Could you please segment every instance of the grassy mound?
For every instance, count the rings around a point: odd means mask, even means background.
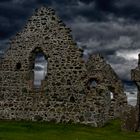
[[[22,122],[0,121],[0,140],[140,140],[140,132],[135,133],[133,132],[122,132],[120,126],[120,124],[118,120],[115,120],[105,126],[106,127],[100,128],[96,128],[80,125],[75,125],[67,124],[69,125],[61,124],[55,124],[43,122],[38,123],[36,122]]]

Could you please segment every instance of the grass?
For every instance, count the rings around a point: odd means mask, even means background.
[[[42,122],[26,122],[4,121],[0,121],[0,140],[140,140],[140,132],[122,132],[120,126],[120,122],[117,120],[115,120],[105,126],[106,127],[100,128],[95,128],[87,126],[81,125],[67,124],[69,125],[61,124],[57,124]]]

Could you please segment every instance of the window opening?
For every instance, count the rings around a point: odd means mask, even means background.
[[[42,80],[44,80],[47,74],[47,64],[48,64],[47,60],[44,55],[43,53],[39,52],[40,53],[36,53],[35,58],[34,62],[35,60],[34,67],[34,87],[36,88],[40,88],[41,86]]]

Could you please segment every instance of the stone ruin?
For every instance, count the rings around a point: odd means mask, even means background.
[[[24,29],[11,39],[10,43],[10,47],[6,52],[3,59],[0,62],[0,119],[5,119],[41,121],[52,121],[57,123],[61,122],[70,123],[75,123],[88,124],[97,127],[101,127],[109,120],[120,117],[127,103],[126,96],[123,90],[123,84],[109,64],[107,64],[101,55],[91,55],[86,63],[83,59],[83,50],[77,47],[76,43],[72,40],[71,31],[55,14],[53,9],[45,7],[41,7],[40,9],[36,10],[33,16],[28,21]],[[41,81],[41,85],[38,89],[34,85],[34,69],[35,57],[37,53],[42,53],[46,59],[48,64],[47,69],[47,74],[44,80]]]
[[[123,124],[124,122],[123,127],[125,130],[134,131],[140,131],[140,53],[139,55],[138,62],[138,66],[134,69],[131,70],[131,78],[134,82],[136,85],[138,90],[137,93],[137,103],[135,107],[131,106],[127,106],[126,110],[124,111]]]
[[[124,109],[124,106],[127,104],[126,99],[126,97],[124,93],[123,88],[124,88],[122,83],[120,79],[119,79],[117,75],[114,71],[109,64],[106,63],[102,56],[97,54],[98,55],[93,55],[89,57],[89,59],[86,64],[87,71],[88,75],[88,79],[96,79],[97,83],[105,87],[107,87],[109,94],[112,94],[110,107],[109,112],[109,117],[113,119],[115,115],[115,119],[117,117],[120,117],[120,111],[121,113]]]

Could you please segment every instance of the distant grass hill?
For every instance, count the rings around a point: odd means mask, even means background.
[[[82,125],[68,124],[57,124],[42,122],[25,122],[19,121],[21,122],[7,121],[0,121],[0,140],[140,140],[140,132],[135,132],[137,133],[131,132],[123,132],[121,131],[120,122],[117,120],[116,120],[109,123],[104,127],[102,128],[95,128],[87,126]]]

